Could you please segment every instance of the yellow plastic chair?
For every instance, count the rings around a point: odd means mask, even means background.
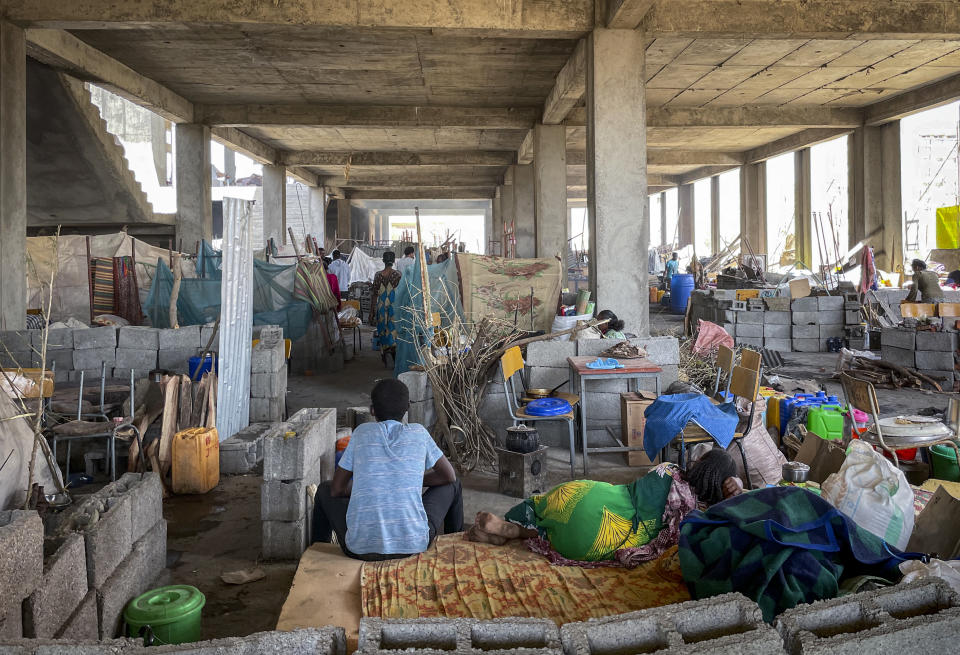
[[[567,401],[571,406],[571,411],[562,415],[545,417],[529,415],[518,403],[518,390],[515,381],[517,374],[522,372],[525,365],[520,347],[516,346],[507,350],[501,358],[501,368],[505,394],[508,411],[514,426],[521,422],[550,421],[565,421],[568,427],[569,437],[571,477],[575,478],[575,442],[576,420],[575,409],[580,400],[579,396],[574,394],[555,392],[553,396]],[[521,373],[520,379],[520,396],[524,396],[525,388]]]

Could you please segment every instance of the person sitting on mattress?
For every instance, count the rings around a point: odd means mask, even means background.
[[[334,473],[333,479],[320,485],[314,497],[312,542],[329,542],[333,532],[345,555],[369,561],[400,558],[425,551],[437,535],[463,531],[462,491],[453,467],[422,425],[401,423],[409,405],[409,393],[406,385],[394,378],[378,381],[371,392],[372,402],[371,410],[378,422],[362,424],[355,429]]]
[[[509,539],[521,538],[532,539],[531,549],[547,556],[555,563],[597,562],[611,559],[629,567],[653,559],[678,542],[680,520],[699,505],[710,506],[742,492],[743,486],[737,475],[736,464],[727,452],[718,448],[709,451],[683,474],[674,464],[662,464],[628,485],[615,485],[600,481],[580,480],[566,482],[541,495],[535,495],[512,508],[502,519],[488,512],[478,512],[474,525],[465,535],[466,540],[502,545]]]

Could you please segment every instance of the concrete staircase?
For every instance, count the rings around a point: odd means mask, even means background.
[[[27,198],[29,227],[57,225],[107,229],[131,225],[172,223],[170,217],[155,214],[140,184],[135,178],[119,141],[107,129],[83,82],[55,71],[41,64],[28,59],[27,74]]]

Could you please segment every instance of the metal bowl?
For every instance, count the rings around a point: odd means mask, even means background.
[[[782,477],[784,481],[796,483],[807,482],[810,471],[810,466],[801,462],[793,461],[788,461],[782,465]]]

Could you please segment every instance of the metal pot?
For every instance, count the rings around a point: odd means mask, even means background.
[[[525,396],[531,399],[539,399],[551,397],[552,393],[551,389],[539,388],[534,388],[530,389],[525,389]]]
[[[810,466],[801,462],[789,461],[782,465],[782,479],[787,482],[798,483],[807,482],[810,471]]]
[[[956,435],[960,435],[960,398],[952,394],[948,400],[943,421],[950,430]]]
[[[539,435],[537,429],[524,425],[519,425],[506,428],[507,433],[505,446],[507,450],[519,453],[529,453],[538,449],[539,445]]]

